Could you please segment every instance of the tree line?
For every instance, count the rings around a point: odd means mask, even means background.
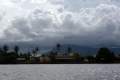
[[[72,60],[66,59],[61,59],[64,61],[61,63],[77,63],[75,64],[80,63],[120,63],[120,56],[118,57],[109,49],[105,47],[103,47],[99,48],[99,49],[96,54],[97,55],[92,56],[94,55],[86,56],[81,56],[79,52],[72,52],[72,48],[68,46],[66,54],[65,52],[63,57],[67,56],[68,54],[73,53],[72,56]],[[38,51],[39,53],[39,49],[40,48],[36,47],[31,50],[31,52],[23,53],[20,52],[20,47],[18,46],[14,46],[13,49],[10,49],[8,45],[3,45],[0,49],[0,64],[15,64],[20,63],[16,60],[19,58],[24,58],[26,63],[31,63],[30,60],[31,56],[33,56],[37,55]],[[57,49],[49,51],[48,54],[42,54],[42,57],[48,56],[46,57],[50,58],[50,62],[48,63],[55,64],[60,62],[60,61],[56,59],[57,55],[63,52],[59,52],[61,51],[61,46],[62,45],[58,44],[57,43],[56,48]]]

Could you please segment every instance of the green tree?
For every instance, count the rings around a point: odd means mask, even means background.
[[[67,48],[67,53],[71,53],[72,52],[72,48],[70,47]]]
[[[32,52],[34,56],[36,56],[38,51],[39,51],[39,48],[37,47],[35,47]]]
[[[80,54],[78,53],[74,53],[73,56],[73,58],[76,63],[80,63],[81,59]]]
[[[14,48],[14,52],[18,54],[20,48],[18,47],[20,46],[15,46]]]
[[[6,54],[8,52],[9,48],[9,46],[8,45],[4,45],[3,48],[3,50]]]
[[[95,57],[91,56],[86,56],[86,58],[87,58],[89,63],[95,63]]]
[[[55,58],[57,54],[56,53],[51,51],[49,55],[51,62],[52,63],[56,63],[56,59]]]
[[[62,45],[58,43],[56,46],[57,52],[57,53],[60,52],[61,46]]]
[[[114,52],[113,54],[108,48],[103,48],[105,47],[99,49],[97,54],[96,57],[96,61],[99,63],[111,63],[115,60],[113,60],[114,56]]]

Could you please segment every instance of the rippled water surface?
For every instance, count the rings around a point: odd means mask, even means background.
[[[54,64],[50,65],[51,64],[47,65],[48,64],[44,65],[40,64],[41,65],[0,65],[0,80],[120,80],[120,64],[77,64],[73,65],[75,64],[71,64],[57,65],[59,64],[53,65]]]

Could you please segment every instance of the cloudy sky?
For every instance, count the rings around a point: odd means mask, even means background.
[[[0,0],[0,43],[7,42],[34,42],[32,43],[38,42],[43,45],[50,45],[58,43],[73,44],[89,46],[97,46],[101,45],[114,46],[120,46],[120,0]]]

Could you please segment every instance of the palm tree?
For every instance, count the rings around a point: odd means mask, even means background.
[[[38,52],[39,50],[38,46],[37,48],[36,46],[35,51]]]
[[[57,53],[60,52],[61,46],[59,43],[56,45]]]
[[[37,47],[32,50],[34,51],[32,51],[34,56],[36,56],[36,55],[39,50],[39,48]]]
[[[4,45],[3,48],[3,50],[6,54],[8,52],[9,48],[9,46],[8,45]]]
[[[69,47],[67,49],[67,53],[71,53],[72,49],[73,48]]]
[[[18,53],[19,51],[19,47],[17,46],[16,46],[14,48],[15,53],[19,54]]]

